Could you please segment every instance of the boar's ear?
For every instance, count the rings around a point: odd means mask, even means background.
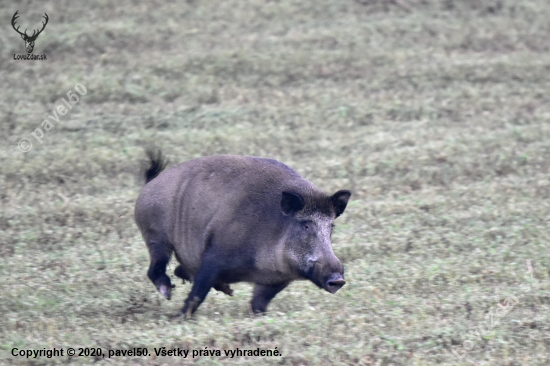
[[[301,195],[292,192],[282,191],[281,208],[282,212],[286,215],[291,215],[301,210],[304,206],[304,200]]]
[[[344,211],[347,205],[349,199],[352,193],[346,190],[340,190],[335,193],[331,198],[332,203],[333,203],[335,209],[336,217],[340,216]]]

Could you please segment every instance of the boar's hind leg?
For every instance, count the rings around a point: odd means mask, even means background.
[[[175,269],[174,273],[177,277],[181,278],[184,284],[187,281],[192,281],[190,276],[188,274],[182,265],[180,265]],[[219,283],[214,284],[213,288],[217,291],[223,292],[224,293],[230,296],[233,296],[233,291],[227,283],[223,283],[217,282]]]
[[[282,290],[288,285],[288,281],[280,284],[274,285],[266,285],[256,284],[254,288],[253,297],[251,303],[252,310],[254,314],[263,313],[266,311],[268,303]]]
[[[160,240],[158,241],[148,241],[147,246],[149,250],[150,258],[150,265],[148,271],[148,276],[149,278],[157,288],[159,292],[169,300],[171,296],[171,291],[172,287],[170,279],[166,274],[166,267],[169,261],[173,251],[172,245],[168,242],[164,240]]]
[[[214,285],[214,290],[222,292],[230,296],[233,296],[233,291],[227,283],[218,283]]]
[[[182,279],[182,280],[184,284],[187,279],[187,281],[191,281],[191,279],[190,277],[182,265],[177,265],[179,266],[175,269],[174,274],[178,277]]]

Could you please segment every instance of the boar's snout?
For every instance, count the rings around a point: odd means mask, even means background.
[[[337,292],[346,282],[341,274],[337,273],[331,275],[324,285],[324,289],[333,294]]]

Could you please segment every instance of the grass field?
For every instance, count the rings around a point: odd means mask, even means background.
[[[0,363],[30,365],[69,364],[173,365],[178,364],[388,365],[548,365],[550,361],[550,22],[550,4],[544,0],[488,0],[198,1],[115,1],[73,2],[65,1],[4,1],[0,11],[3,27],[0,36],[0,140]],[[333,249],[346,268],[346,286],[333,296],[307,282],[295,282],[272,301],[267,316],[253,317],[249,315],[250,284],[236,284],[234,298],[212,291],[191,321],[173,320],[191,287],[177,283],[171,302],[164,300],[147,277],[148,253],[133,219],[133,207],[141,186],[137,177],[145,145],[160,146],[173,164],[201,156],[225,153],[269,157],[282,161],[327,192],[349,188],[353,193],[349,206],[337,223]],[[159,347],[203,350],[276,349],[282,357],[155,357],[119,356],[112,358],[77,357],[29,358],[12,356],[12,349],[36,349],[100,347],[105,351],[147,347],[150,352]],[[12,54],[25,54],[24,43],[8,22],[18,9],[22,28],[37,28],[45,11],[50,22],[36,41],[34,54],[47,54],[47,61],[15,61]],[[87,93],[63,116],[52,113],[78,82],[86,87]],[[22,153],[17,143],[25,137],[33,144],[31,151]],[[42,145],[30,133],[41,127]],[[46,118],[55,126],[48,132],[41,125]]]

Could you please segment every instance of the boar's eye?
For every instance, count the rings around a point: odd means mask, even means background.
[[[311,226],[307,223],[309,222],[304,221],[302,222],[301,223],[302,228],[306,231],[309,231],[310,227]]]

